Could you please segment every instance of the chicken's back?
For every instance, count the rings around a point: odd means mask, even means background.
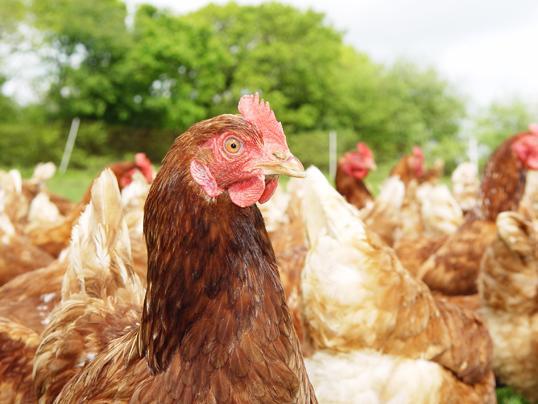
[[[39,335],[33,331],[10,320],[0,317],[0,402],[5,403],[34,403],[36,399],[33,388],[32,373],[32,363],[35,352],[39,342]]]
[[[48,323],[48,316],[54,307],[59,303],[61,296],[61,284],[66,266],[66,260],[55,261],[47,267],[28,272],[18,276],[7,283],[0,288],[0,317],[8,318],[39,333],[43,330]]]
[[[448,295],[469,295],[477,292],[476,281],[479,272],[481,259],[486,247],[495,239],[495,223],[484,220],[476,220],[472,218],[468,218],[455,234],[449,237],[446,241],[420,268],[418,275],[430,288]]]
[[[495,346],[493,365],[499,379],[524,394],[531,402],[538,399],[538,286],[538,254],[536,248],[538,241],[538,206],[534,195],[529,204],[522,202],[522,212],[502,212],[497,219],[497,238],[487,249],[482,260],[481,271],[478,282],[481,304],[480,313],[489,328]]]
[[[133,273],[132,266],[129,233],[123,217],[123,207],[116,179],[110,171],[106,170],[93,184],[91,202],[83,213],[74,229],[69,252],[67,269],[63,277],[61,291],[62,300],[50,315],[50,322],[42,333],[42,339],[35,356],[33,373],[36,391],[39,399],[50,402],[59,394],[65,384],[107,347],[110,341],[128,331],[130,325],[135,324],[140,315],[139,311],[144,293],[138,277]]]

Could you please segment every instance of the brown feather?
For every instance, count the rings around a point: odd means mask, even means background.
[[[373,196],[366,186],[363,180],[356,179],[345,173],[340,164],[337,167],[335,179],[335,186],[338,192],[345,197],[348,203],[353,205],[360,210],[373,201]]]

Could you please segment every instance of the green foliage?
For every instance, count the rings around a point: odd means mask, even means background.
[[[533,106],[520,100],[516,99],[505,102],[496,102],[491,104],[486,110],[479,114],[475,121],[475,133],[480,142],[485,144],[492,150],[509,136],[519,132],[527,130],[530,123],[538,121],[538,106]]]
[[[0,122],[7,122],[12,121],[16,119],[18,114],[18,107],[14,101],[2,93],[2,88],[6,81],[5,77],[0,76]]]
[[[40,123],[56,128],[55,154],[60,155],[71,119],[76,116],[83,119],[73,158],[75,165],[83,165],[91,155],[120,156],[127,152],[145,150],[154,159],[161,158],[174,137],[195,122],[222,113],[235,113],[238,99],[244,93],[258,91],[268,100],[283,124],[294,152],[305,159],[305,163],[327,167],[327,132],[335,129],[339,135],[339,153],[353,148],[357,141],[365,141],[374,150],[378,163],[393,161],[415,144],[431,142],[444,145],[456,136],[464,110],[463,102],[433,69],[420,69],[411,63],[401,62],[388,67],[374,63],[368,56],[343,43],[342,33],[328,24],[323,14],[310,10],[304,11],[280,3],[210,5],[188,15],[177,16],[149,5],[140,5],[135,15],[128,18],[125,4],[119,0],[101,0],[94,2],[75,0],[29,0],[24,2],[32,17],[27,20],[43,33],[45,45],[53,49],[50,61],[54,67],[50,72],[52,85],[41,107],[49,118]],[[26,152],[22,159],[29,162]]]
[[[23,19],[26,13],[26,8],[24,0],[2,0],[0,3],[0,21],[2,22],[0,26],[0,38],[16,30],[19,22]]]
[[[342,44],[341,34],[325,23],[323,14],[312,11],[301,11],[290,6],[276,3],[262,4],[258,6],[240,6],[234,3],[223,6],[210,5],[185,18],[210,28],[226,53],[226,62],[222,67],[225,77],[225,87],[221,93],[217,93],[216,104],[211,113],[219,113],[233,111],[240,95],[247,92],[260,91],[270,102],[279,118],[290,132],[309,130],[316,128],[327,128],[328,118],[326,107],[332,100],[328,97],[337,65]]]
[[[53,126],[46,126],[22,124],[15,122],[10,122],[6,123],[0,123],[0,136],[1,164],[5,166],[17,166],[21,164],[31,164],[41,161],[58,161],[60,156],[61,150],[58,134],[58,128]]]
[[[428,143],[424,148],[425,153],[429,161],[433,162],[438,159],[444,161],[444,170],[445,174],[449,175],[454,171],[458,164],[468,160],[467,151],[467,143],[458,136],[453,136],[446,136],[438,141]]]
[[[70,169],[64,174],[57,173],[54,177],[47,182],[47,187],[51,192],[69,199],[74,202],[80,201],[86,190],[93,180],[105,166],[105,163],[96,169],[86,169],[84,170]]]
[[[527,404],[530,403],[520,395],[516,393],[509,387],[496,388],[497,400],[499,404]]]

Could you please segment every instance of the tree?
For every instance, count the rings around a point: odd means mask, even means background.
[[[283,122],[290,133],[317,128],[328,127],[330,119],[327,113],[327,107],[333,100],[327,98],[342,47],[341,34],[327,24],[323,14],[312,11],[301,11],[293,7],[277,3],[269,3],[256,6],[241,6],[233,2],[224,6],[210,5],[184,18],[210,28],[226,53],[226,58],[222,68],[225,78],[225,86],[220,93],[215,94],[215,106],[211,109],[212,114],[233,111],[240,95],[248,92],[259,91],[269,100],[277,115]]]
[[[323,164],[326,155],[327,131],[338,130],[340,152],[353,147],[358,140],[366,141],[374,150],[378,161],[389,161],[408,151],[412,145],[451,138],[458,132],[460,119],[464,116],[464,103],[433,69],[421,69],[410,63],[401,62],[389,67],[374,62],[365,54],[345,44],[341,33],[327,22],[324,14],[277,3],[211,5],[182,17],[149,5],[141,5],[134,16],[128,16],[125,4],[119,0],[101,0],[93,2],[77,0],[7,0],[24,4],[30,15],[25,21],[38,29],[50,54],[53,68],[48,72],[52,83],[42,106],[53,120],[61,121],[65,127],[75,115],[84,120],[78,142],[92,153],[123,153],[125,149],[150,151],[155,159],[160,157],[173,137],[195,122],[222,113],[235,113],[238,98],[244,93],[258,91],[269,100],[297,153],[307,163]]]
[[[538,105],[533,105],[520,99],[514,99],[501,102],[494,102],[481,112],[474,118],[474,130],[476,135],[480,142],[486,145],[491,151],[506,139],[510,135],[527,130],[530,123],[538,121]]]

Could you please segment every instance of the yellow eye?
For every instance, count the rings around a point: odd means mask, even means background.
[[[226,151],[231,154],[236,154],[240,151],[242,147],[242,143],[237,139],[233,137],[230,137],[225,141],[224,146]]]

